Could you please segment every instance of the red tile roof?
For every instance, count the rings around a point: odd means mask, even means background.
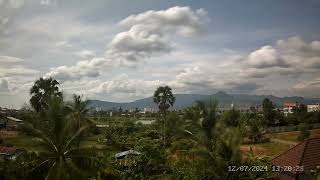
[[[272,164],[278,166],[282,167],[287,166],[295,167],[298,166],[303,166],[304,172],[309,171],[319,165],[320,165],[320,138],[310,138],[298,144],[287,151],[272,159]],[[291,173],[295,174],[300,173],[304,173],[300,171],[291,171]]]
[[[13,147],[0,146],[0,154],[11,155],[15,153],[17,149]]]
[[[292,107],[297,106],[297,103],[295,102],[288,102],[284,103],[284,106],[287,107]]]

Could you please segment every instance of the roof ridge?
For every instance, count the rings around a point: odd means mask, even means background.
[[[303,152],[301,158],[299,162],[299,166],[301,166],[303,159],[305,155],[305,152],[309,143],[309,141],[311,138],[306,139],[308,140],[304,140],[306,141],[306,145],[304,147]]]
[[[303,142],[300,142],[297,144],[290,148],[286,151],[278,155],[271,159],[273,160],[279,157],[285,153],[293,149],[301,144],[305,142],[306,141],[301,141]]]

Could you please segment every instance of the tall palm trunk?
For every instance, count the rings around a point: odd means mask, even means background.
[[[166,145],[166,128],[165,130],[166,124],[166,112],[164,112],[163,115],[163,124],[164,138],[164,148]]]

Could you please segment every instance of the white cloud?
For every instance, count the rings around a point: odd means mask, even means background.
[[[243,64],[244,68],[249,68],[247,71],[249,77],[257,77],[263,78],[267,76],[279,76],[288,75],[299,76],[306,73],[315,73],[319,72],[320,66],[320,41],[313,41],[309,43],[303,40],[299,37],[291,37],[286,40],[278,40],[274,46],[264,46],[257,50],[249,54],[247,58],[244,58]]]
[[[0,63],[1,65],[12,64],[18,63],[23,61],[23,59],[15,57],[9,56],[0,56]]]
[[[295,93],[296,94],[308,97],[320,97],[320,78],[318,78],[308,81],[301,82],[297,84],[293,87],[293,90]]]
[[[280,67],[287,66],[282,60],[279,56],[277,50],[270,46],[264,46],[259,49],[251,53],[250,54],[248,57],[248,63],[254,67],[258,68],[273,67]]]
[[[123,74],[121,75],[116,77],[109,81],[104,82],[102,83],[97,87],[91,90],[91,92],[108,95],[119,94],[127,94],[131,96],[143,96],[147,94],[151,94],[149,93],[155,90],[154,89],[161,84],[163,83],[157,80],[153,81],[142,80],[140,79],[129,79],[129,75]]]
[[[137,62],[143,61],[147,58],[152,56],[170,52],[173,48],[173,44],[167,37],[173,37],[175,34],[183,36],[191,36],[195,34],[200,33],[207,18],[206,12],[202,9],[193,12],[189,7],[175,7],[160,11],[149,11],[136,15],[132,15],[126,18],[119,23],[123,27],[129,30],[117,34],[110,43],[106,52],[105,58],[94,58],[91,60],[81,61],[73,66],[61,66],[53,69],[44,76],[52,76],[60,80],[77,79],[85,77],[97,77],[103,71],[111,66],[135,66]],[[83,51],[77,54],[87,58],[95,56],[94,52],[88,51]],[[50,28],[46,26],[37,28],[37,31],[44,33],[49,33],[45,30]],[[69,33],[73,33],[73,28],[78,33],[78,28],[71,27],[68,31]]]
[[[94,51],[88,50],[83,50],[79,52],[74,53],[76,54],[75,55],[83,59],[91,59],[95,57],[96,55]]]
[[[73,80],[77,80],[86,77],[96,77],[100,75],[101,71],[111,67],[112,65],[111,61],[103,58],[93,58],[92,60],[80,61],[74,66],[60,66],[56,68],[52,68],[51,71],[45,74],[45,77],[53,77],[57,79],[62,81]]]
[[[39,71],[32,69],[26,68],[22,66],[15,66],[15,67],[4,69],[0,68],[0,78],[1,76],[3,77],[7,77],[24,76],[31,76],[29,75],[35,76],[33,75],[39,74]]]
[[[19,64],[20,63],[24,61],[23,59],[17,57],[7,56],[0,56],[0,77],[12,77],[30,75],[34,75],[39,73],[39,71],[25,67]]]
[[[206,12],[202,9],[195,11],[192,10],[188,7],[173,7],[166,10],[156,11],[149,11],[139,14],[130,16],[121,21],[119,25],[129,30],[120,33],[115,36],[109,45],[109,49],[105,52],[107,57],[119,59],[123,64],[141,61],[152,56],[171,52],[173,50],[174,44],[170,38],[174,38],[175,35],[179,35],[185,37],[193,36],[193,35],[202,33],[203,26],[208,18]]]

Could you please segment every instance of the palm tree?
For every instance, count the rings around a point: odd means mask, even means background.
[[[89,120],[87,117],[87,114],[89,110],[87,107],[88,107],[88,101],[82,99],[82,96],[76,95],[74,93],[73,97],[73,101],[69,104],[68,108],[69,107],[71,111],[70,115],[71,119],[75,122],[76,125],[76,129],[79,129],[81,126],[86,124]]]
[[[49,99],[53,97],[57,97],[62,98],[62,93],[60,92],[58,87],[59,83],[54,79],[50,78],[41,78],[37,80],[36,80],[34,84],[30,90],[30,95],[32,96],[30,100],[30,103],[32,107],[37,111],[35,112],[39,112],[44,109],[47,108],[47,104],[46,103]]]
[[[32,172],[41,171],[45,170],[46,174],[45,175],[45,180],[53,180],[72,179],[76,177],[80,179],[83,175],[78,166],[80,162],[85,162],[87,160],[92,160],[92,156],[88,156],[88,150],[78,148],[75,144],[75,140],[86,128],[86,126],[81,126],[77,129],[72,128],[73,122],[69,117],[70,109],[65,106],[63,102],[60,98],[55,97],[48,102],[48,108],[44,110],[43,115],[44,120],[49,122],[52,124],[52,128],[44,131],[40,129],[34,128],[32,124],[26,124],[26,126],[33,134],[35,136],[41,139],[42,148],[39,150],[37,159],[30,163],[35,164],[35,166],[32,170]]]
[[[154,91],[153,101],[158,104],[159,109],[161,114],[162,114],[163,118],[163,123],[164,141],[164,145],[166,141],[165,138],[165,125],[167,110],[174,105],[175,99],[174,95],[173,97],[172,89],[168,86],[159,86],[155,92]]]
[[[90,124],[90,120],[87,118],[87,114],[89,110],[87,107],[88,107],[88,101],[82,99],[82,95],[75,95],[74,93],[73,97],[73,101],[68,104],[68,108],[70,109],[70,117],[74,123],[74,127],[75,129],[79,129],[83,126],[88,125]],[[79,148],[80,145],[81,135],[79,135],[79,136],[77,139],[77,143],[76,143]]]
[[[197,101],[196,106],[187,110],[185,116],[190,119],[189,123],[194,128],[185,131],[189,136],[191,141],[195,143],[197,149],[196,154],[203,158],[208,167],[205,171],[206,177],[203,179],[236,179],[235,174],[231,173],[226,173],[227,165],[234,165],[239,162],[240,156],[239,148],[241,140],[240,133],[235,129],[230,129],[225,127],[223,122],[219,121],[216,111],[217,107],[217,101],[211,100],[207,102]]]

